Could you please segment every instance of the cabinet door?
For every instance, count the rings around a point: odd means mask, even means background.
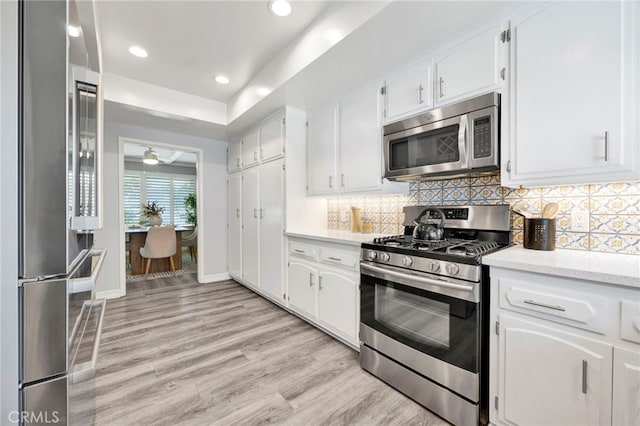
[[[382,174],[381,143],[382,138],[379,120],[378,99],[378,84],[365,86],[366,87],[342,99],[339,106],[339,132],[338,149],[339,167],[338,184],[341,192],[368,190],[380,187]]]
[[[290,260],[288,268],[288,295],[289,307],[297,312],[310,318],[315,320],[315,315],[316,291],[315,287],[317,284],[317,271],[305,264]]]
[[[392,76],[386,80],[385,89],[385,101],[386,105],[385,114],[385,122],[390,122],[411,114],[434,107],[433,106],[433,91],[432,87],[433,73],[433,65],[432,61],[425,61],[401,71]]]
[[[438,56],[435,61],[435,101],[436,105],[463,98],[498,88],[501,82],[500,71],[503,66],[502,52],[504,44],[500,39],[501,32],[507,28],[507,25],[494,28],[490,31],[476,36]]]
[[[242,166],[242,140],[230,140],[228,147],[228,171],[230,172],[240,170]]]
[[[246,167],[258,164],[259,158],[259,129],[257,128],[250,131],[244,135],[242,142],[242,161],[243,167]]]
[[[358,282],[359,278],[357,274],[350,274],[346,272],[337,272],[322,270],[319,272],[318,295],[318,318],[321,323],[355,343],[357,339],[356,326],[357,328],[357,298]]]
[[[549,184],[584,183],[630,178],[640,179],[637,115],[638,107],[638,92],[633,90],[638,78],[638,37],[634,37],[634,27],[640,23],[640,5],[636,2],[558,2],[522,20],[513,22],[511,45],[511,71],[510,150],[505,185],[528,184],[534,185]]]
[[[274,298],[282,301],[283,295],[282,287],[283,277],[282,271],[283,257],[283,227],[283,194],[284,176],[283,163],[279,161],[260,165],[260,210],[259,214],[260,222],[260,285],[262,290]]]
[[[229,273],[237,277],[242,277],[242,220],[241,216],[242,208],[242,195],[241,191],[242,183],[242,173],[233,173],[229,174],[228,185],[228,210],[227,214],[228,218],[228,265]]]
[[[259,286],[259,243],[260,239],[259,230],[259,212],[260,208],[259,203],[259,170],[255,168],[243,172],[242,185],[242,220],[243,230],[242,249],[243,257],[242,262],[243,272],[242,277],[244,281],[253,286]]]
[[[271,116],[264,121],[262,123],[260,127],[260,159],[263,161],[267,161],[282,156],[284,151],[284,114],[282,111]]]
[[[637,352],[633,352],[614,347],[613,410],[613,425],[619,425],[636,426],[640,425],[640,347]]]
[[[332,106],[309,111],[308,116],[308,126],[307,163],[308,167],[307,174],[308,194],[311,195],[335,193],[337,189],[335,164],[336,166],[336,108]]]
[[[522,425],[605,425],[611,423],[611,392],[612,346],[527,322],[503,314],[500,318],[499,343],[499,418],[511,424]]]

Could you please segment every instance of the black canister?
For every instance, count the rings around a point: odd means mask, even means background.
[[[530,249],[551,251],[555,250],[556,228],[556,223],[555,219],[531,218],[524,218],[524,248]]]

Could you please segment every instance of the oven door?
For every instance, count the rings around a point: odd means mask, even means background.
[[[468,120],[467,115],[463,115],[416,127],[384,136],[385,178],[392,179],[406,178],[429,174],[445,174],[469,168],[468,159]]]
[[[480,320],[479,305],[477,298],[478,283],[443,282],[433,278],[428,278],[429,274],[406,273],[398,270],[402,268],[382,267],[361,262],[361,323],[383,335],[412,349],[448,364],[473,373],[479,373]],[[460,296],[470,296],[465,299]]]

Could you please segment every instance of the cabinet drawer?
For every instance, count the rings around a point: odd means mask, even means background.
[[[315,260],[317,259],[317,248],[315,247],[297,243],[290,243],[289,248],[289,253],[290,255],[303,257]]]
[[[606,299],[601,296],[560,289],[555,286],[534,283],[524,280],[500,277],[498,280],[500,296],[500,307],[506,309],[561,323],[602,334],[606,334]]]
[[[338,250],[332,249],[320,248],[320,258],[322,262],[339,266],[342,266],[351,269],[357,269],[359,258],[356,254],[345,251]]]
[[[620,306],[621,313],[620,318],[620,338],[631,342],[640,343],[640,303],[635,302],[621,301]]]

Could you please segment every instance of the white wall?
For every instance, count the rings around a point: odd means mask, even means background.
[[[13,0],[0,1],[0,88],[0,200],[1,204],[0,209],[0,301],[0,424],[9,424],[9,413],[18,410],[18,293],[17,279],[18,275],[17,252],[18,241],[17,194],[18,181],[17,166],[17,60],[17,1]]]
[[[109,122],[106,115],[104,130],[104,174],[103,197],[104,208],[103,229],[95,233],[94,243],[96,247],[108,249],[108,253],[97,284],[97,291],[100,295],[108,297],[118,296],[121,285],[120,280],[123,275],[120,259],[121,241],[124,237],[124,230],[120,229],[119,220],[121,213],[118,170],[119,164],[119,137],[125,137],[200,149],[203,153],[203,170],[197,170],[203,176],[202,199],[197,201],[201,203],[203,215],[197,219],[203,226],[203,233],[199,230],[200,245],[203,270],[203,276],[199,278],[202,283],[227,278],[227,252],[226,247],[227,221],[226,214],[227,194],[226,190],[227,168],[227,142],[164,131]]]

